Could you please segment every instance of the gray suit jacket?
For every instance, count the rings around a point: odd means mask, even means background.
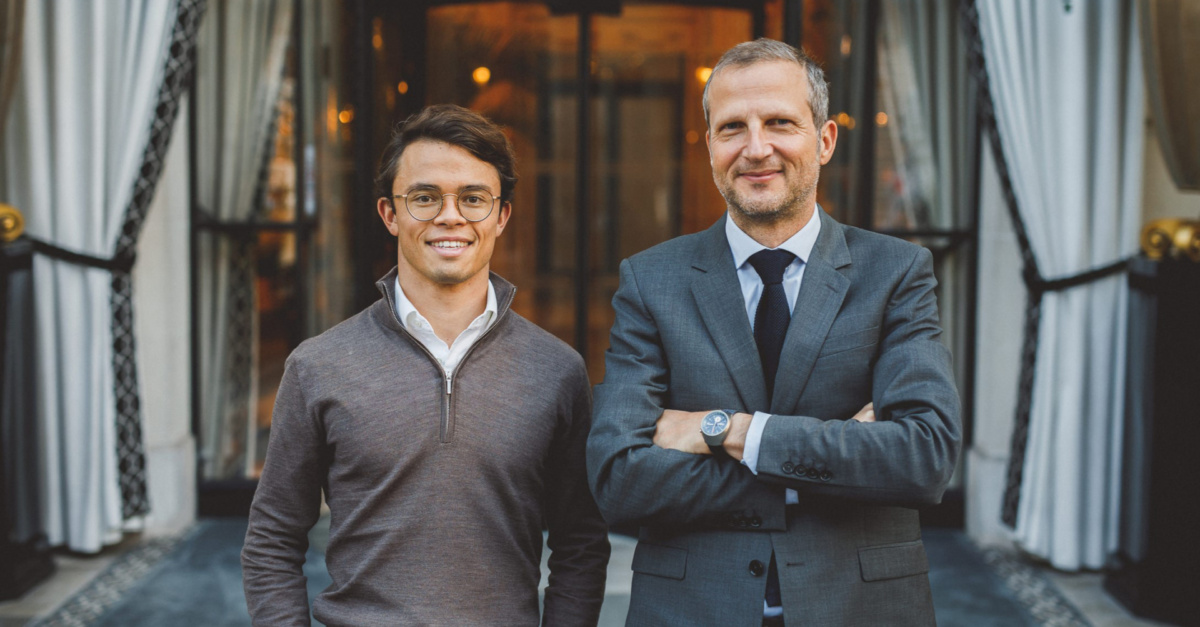
[[[604,380],[595,390],[594,420],[587,448],[589,477],[601,511],[610,523],[640,526],[628,625],[757,626],[761,621],[766,577],[751,563],[768,564],[774,550],[780,576],[787,625],[925,625],[935,623],[916,506],[938,503],[956,465],[961,445],[960,405],[946,348],[941,344],[930,252],[911,243],[839,224],[818,208],[823,227],[806,268],[781,357],[773,399],[767,399],[762,370],[721,219],[705,232],[676,238],[623,261],[613,304],[616,312]],[[763,435],[757,476],[735,460],[662,449],[651,444],[656,421],[664,408],[694,411],[720,408],[773,413]],[[873,400],[879,422],[867,425],[848,419]],[[800,505],[785,512],[784,487],[798,489]]]

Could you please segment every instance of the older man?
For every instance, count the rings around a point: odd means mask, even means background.
[[[609,549],[606,529],[588,489],[583,458],[590,421],[589,383],[582,359],[570,347],[510,310],[515,287],[489,270],[494,245],[509,219],[516,176],[512,150],[503,133],[480,115],[455,106],[435,106],[404,121],[385,150],[376,180],[378,213],[398,245],[397,267],[377,283],[383,296],[365,311],[302,345],[289,358],[277,399],[265,465],[250,517],[243,558],[246,597],[255,625],[310,625],[303,566],[308,531],[318,519],[322,490],[332,515],[326,560],[333,583],[314,601],[312,616],[326,625],[537,625],[543,522],[552,552],[542,625],[596,625],[602,600]]]
[[[960,454],[960,406],[946,349],[941,345],[930,252],[914,244],[838,224],[815,204],[819,171],[834,154],[838,126],[827,118],[828,91],[820,68],[799,50],[777,41],[760,40],[733,47],[715,66],[705,90],[706,136],[715,183],[727,202],[728,214],[704,232],[674,239],[623,261],[604,382],[596,388],[595,418],[588,446],[589,476],[607,521],[640,526],[628,626],[919,625],[935,622],[916,506],[939,502]]]

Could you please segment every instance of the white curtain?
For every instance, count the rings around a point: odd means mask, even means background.
[[[938,8],[953,14],[954,6],[907,3],[902,5],[895,0],[887,0],[881,4],[882,14],[879,47],[879,99],[889,123],[880,129],[881,140],[891,142],[902,184],[895,192],[900,204],[901,223],[884,225],[889,228],[915,229],[951,226],[953,222],[950,203],[941,203],[937,187],[939,181],[952,185],[953,177],[939,178],[936,169],[933,127],[938,122],[933,105],[937,93],[929,57],[938,35],[932,32],[930,18]]]
[[[198,121],[197,199],[209,219],[225,223],[247,222],[259,207],[292,21],[290,0],[217,0],[211,3],[199,37],[196,98]],[[201,456],[204,479],[244,477],[253,470],[256,432],[256,360],[257,336],[253,271],[254,239],[215,233],[200,238],[200,283],[199,320],[201,336]]]
[[[998,131],[1017,203],[1042,277],[1052,280],[1108,265],[1136,251],[1140,209],[1144,95],[1135,10],[1130,0],[1101,0],[1067,3],[1038,0],[978,0],[979,24]],[[1062,569],[1100,568],[1117,544],[1124,386],[1127,291],[1125,276],[1117,275],[1061,291],[1047,292],[1043,297],[1032,403],[1015,538],[1027,550]]]
[[[7,120],[0,155],[0,196],[25,211],[28,234],[57,246],[103,259],[113,256],[135,188],[151,128],[177,3],[160,0],[110,0],[95,2],[79,1],[26,3],[19,77]],[[34,260],[35,312],[37,322],[38,402],[43,434],[43,511],[49,543],[91,553],[119,539],[125,523],[118,471],[110,272],[39,255]]]
[[[884,0],[881,4],[879,51],[879,101],[888,118],[886,125],[879,129],[880,141],[890,142],[900,180],[894,192],[899,206],[886,220],[876,215],[875,227],[886,229],[970,229],[974,219],[974,153],[977,137],[975,106],[959,24],[959,7],[953,2],[911,2],[907,0]],[[969,338],[966,316],[970,267],[967,260],[971,252],[970,245],[952,248],[945,261],[938,266],[939,302],[946,340],[955,355],[967,355],[966,344]],[[946,244],[946,240],[930,239],[929,244]],[[967,376],[959,367],[962,380]]]

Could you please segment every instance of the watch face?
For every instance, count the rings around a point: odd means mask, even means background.
[[[702,433],[712,436],[716,436],[725,431],[728,426],[729,418],[724,412],[717,411],[713,411],[704,416],[702,420],[701,429]]]

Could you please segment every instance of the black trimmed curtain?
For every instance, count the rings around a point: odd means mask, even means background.
[[[1098,0],[1094,2],[1045,2],[1041,0],[967,0],[964,5],[980,87],[981,121],[993,147],[1001,182],[1020,245],[1027,298],[1020,386],[1002,515],[1021,546],[1064,570],[1102,567],[1117,543],[1120,487],[1128,287],[1120,272],[1136,247],[1141,208],[1142,154],[1144,135],[1142,68],[1133,0]]]
[[[186,80],[204,0],[109,0],[105,2],[32,2],[24,5],[20,66],[0,149],[0,197],[24,210],[35,253],[34,267],[38,405],[42,444],[43,519],[49,543],[91,553],[118,540],[133,520],[149,512],[133,327],[130,271],[134,265],[138,236],[159,177]]]

